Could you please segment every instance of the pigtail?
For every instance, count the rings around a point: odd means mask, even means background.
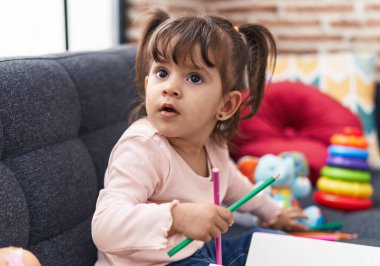
[[[136,85],[137,93],[139,97],[142,102],[138,105],[132,115],[132,121],[136,120],[136,119],[142,115],[146,115],[145,106],[145,78],[148,74],[149,70],[149,58],[147,52],[147,47],[151,37],[156,28],[169,18],[169,15],[165,12],[159,9],[156,9],[148,14],[148,17],[144,24],[144,25],[138,46],[138,50],[136,55],[135,68],[135,75],[136,79],[135,81]]]
[[[248,115],[245,116],[241,119],[246,119],[252,117],[258,110],[261,104],[264,94],[266,79],[267,79],[266,74],[268,66],[268,62],[271,69],[272,75],[274,70],[277,52],[275,40],[269,30],[263,26],[255,24],[246,24],[239,27],[238,30],[245,38],[248,50],[247,78],[249,90],[249,95],[243,104],[250,107],[251,109]]]

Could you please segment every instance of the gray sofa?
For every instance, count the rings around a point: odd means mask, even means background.
[[[132,44],[113,49],[94,52],[72,53],[30,58],[10,58],[0,59],[0,200],[1,211],[0,218],[0,246],[21,246],[32,251],[44,265],[93,265],[96,260],[97,253],[91,238],[91,220],[99,190],[103,185],[103,177],[111,149],[128,125],[128,115],[136,102],[134,83],[134,60],[136,49]],[[376,205],[373,209],[361,212],[349,213],[327,210],[325,214],[328,221],[341,220],[344,224],[344,231],[359,233],[358,243],[380,246],[380,222],[379,196],[377,196]],[[229,235],[240,233],[243,228],[231,228]]]
[[[0,193],[0,246],[21,246],[31,250],[39,258],[43,265],[57,266],[62,265],[94,265],[97,255],[91,236],[91,221],[99,189],[103,183],[103,177],[111,149],[128,125],[128,115],[135,99],[134,78],[134,68],[135,46],[126,46],[121,48],[100,52],[78,53],[69,53],[44,57],[7,59],[0,60]]]

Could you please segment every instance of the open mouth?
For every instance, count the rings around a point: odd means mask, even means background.
[[[176,110],[173,108],[169,107],[165,107],[161,110],[168,112],[172,112],[176,113]]]
[[[161,113],[168,114],[179,114],[179,112],[170,104],[165,104],[161,106],[160,111]]]

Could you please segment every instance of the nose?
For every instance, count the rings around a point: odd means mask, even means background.
[[[168,96],[178,98],[180,98],[182,95],[180,87],[180,81],[178,77],[176,77],[172,76],[170,80],[165,84],[162,90],[162,96]]]
[[[177,98],[181,97],[179,96],[181,95],[179,90],[171,88],[172,87],[167,87],[162,90],[162,95],[165,96],[169,96]]]
[[[181,93],[179,89],[174,87],[175,86],[165,86],[167,87],[163,88],[162,93],[163,96],[169,96],[177,98],[180,98],[181,97]]]

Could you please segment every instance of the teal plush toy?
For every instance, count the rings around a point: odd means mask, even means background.
[[[285,207],[300,207],[298,200],[296,200],[307,196],[311,191],[311,183],[307,177],[309,169],[306,158],[300,152],[286,152],[277,156],[272,154],[265,155],[259,158],[254,174],[257,183],[262,182],[271,176],[279,174],[279,178],[266,191],[270,196]],[[323,224],[323,217],[320,209],[316,206],[311,206],[303,210],[308,218],[299,220],[307,226],[318,226]]]

